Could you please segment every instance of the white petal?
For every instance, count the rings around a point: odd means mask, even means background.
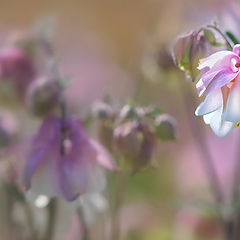
[[[223,137],[227,135],[233,128],[234,124],[231,122],[226,121],[222,120],[222,114],[223,108],[221,108],[214,112],[214,113],[210,121],[210,126],[214,133],[219,137]]]
[[[236,82],[231,88],[227,102],[226,108],[226,112],[223,115],[223,119],[227,121],[236,122],[240,122],[240,83]]]
[[[203,114],[203,119],[205,123],[205,124],[209,125],[211,121],[211,118],[214,116],[215,112],[211,112],[211,113],[204,115]]]
[[[195,112],[196,117],[197,116],[201,116],[212,112],[216,110],[221,107],[223,103],[223,99],[221,89],[217,89],[208,95],[205,99],[197,108]]]

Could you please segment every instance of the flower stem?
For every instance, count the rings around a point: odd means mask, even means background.
[[[191,90],[189,89],[186,91],[187,86],[180,86],[182,87],[182,91],[184,103],[187,112],[187,116],[189,121],[193,136],[194,136],[198,146],[200,152],[202,156],[202,160],[208,177],[209,178],[209,182],[212,188],[216,202],[220,206],[223,201],[223,196],[220,183],[212,160],[203,135],[200,126],[195,118],[194,120],[193,112],[194,113],[193,105],[192,103],[194,98]]]
[[[227,45],[230,51],[231,49],[232,51],[233,47],[231,43],[230,43],[227,37],[217,26],[209,24],[210,25],[207,25],[208,28],[212,28],[213,29],[217,32],[223,37],[226,42]]]
[[[56,199],[53,198],[48,205],[47,208],[48,213],[46,225],[46,229],[43,240],[52,240],[54,236],[55,228],[56,219],[57,207],[57,203]]]
[[[114,195],[116,196],[115,201],[114,208],[112,213],[111,224],[111,234],[110,239],[113,240],[119,240],[120,238],[120,210],[122,206],[124,199],[124,198],[126,191],[127,176],[125,173],[121,172],[119,172],[117,178],[116,194]]]
[[[82,233],[81,240],[90,240],[90,236],[89,234],[88,227],[84,218],[83,213],[81,208],[80,206],[77,210],[78,215],[81,221],[82,229]]]

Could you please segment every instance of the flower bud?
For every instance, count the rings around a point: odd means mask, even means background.
[[[161,114],[156,117],[154,125],[157,137],[161,140],[164,141],[171,141],[176,139],[175,137],[175,133],[176,121],[174,118],[167,114]]]
[[[114,111],[110,105],[106,103],[102,102],[97,102],[99,103],[94,104],[93,109],[93,114],[99,119],[97,128],[99,141],[110,151],[112,150],[113,130],[113,126],[116,115]]]
[[[93,113],[98,119],[103,120],[109,119],[113,119],[115,114],[114,113],[114,112],[111,106],[108,104],[104,102],[98,102],[94,104],[93,109]]]
[[[55,108],[58,103],[60,93],[60,89],[57,80],[55,79],[50,78],[46,77],[41,77],[32,82],[30,86],[27,93],[26,102],[28,106],[33,113],[38,116],[43,116],[49,114]]]
[[[209,50],[210,44],[206,37],[201,33],[197,33],[196,31],[192,31],[184,35],[179,37],[176,41],[174,47],[174,59],[176,64],[180,69],[186,73],[188,77],[190,77],[193,82],[199,73],[199,69],[198,71],[197,67],[200,59],[205,57],[209,54]]]
[[[7,41],[7,45],[17,47],[21,49],[25,52],[30,56],[32,56],[35,54],[37,46],[37,44],[39,41],[39,40],[36,35],[32,32],[24,31],[15,31],[8,37]]]
[[[19,48],[6,48],[0,51],[0,80],[5,80],[12,81],[15,89],[19,96],[22,97],[24,96],[27,88],[31,81],[33,80],[35,73],[33,64],[31,60],[25,52]]]
[[[119,157],[119,164],[123,170],[130,171],[133,173],[137,171],[141,168],[150,163],[154,147],[155,139],[150,129],[146,124],[135,121],[129,121],[117,127],[114,131],[114,140],[113,138],[114,148],[116,153]]]
[[[136,108],[128,104],[124,106],[123,107],[120,112],[119,114],[119,118],[122,120],[132,119],[137,117],[138,116],[138,112],[137,112]]]

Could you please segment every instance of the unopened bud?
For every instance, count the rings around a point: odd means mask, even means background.
[[[119,114],[119,118],[122,120],[133,119],[137,117],[138,115],[136,108],[130,105],[124,105]]]
[[[157,137],[161,140],[164,141],[171,141],[176,139],[175,137],[175,133],[176,121],[173,117],[167,114],[162,114],[156,117],[154,125]]]
[[[60,91],[59,85],[56,79],[52,79],[47,77],[41,77],[32,82],[32,83],[29,88],[27,94],[26,102],[31,111],[35,114],[39,116],[42,116],[47,114],[54,110],[54,109],[58,103],[59,99]]]
[[[196,31],[192,31],[190,32],[177,38],[177,39],[174,46],[174,58],[175,62],[179,68],[183,71],[194,81],[197,76],[199,73],[197,67],[200,59],[205,57],[209,54],[209,50],[210,44],[206,37],[201,33],[197,33]]]
[[[135,172],[150,163],[154,147],[155,139],[150,129],[146,124],[140,123],[136,121],[131,121],[123,124],[117,127],[114,131],[114,148],[116,153],[119,157],[119,164],[123,169],[128,171]]]
[[[0,80],[7,80],[12,81],[18,95],[22,97],[24,96],[27,88],[29,84],[33,79],[35,74],[34,67],[34,66],[31,60],[25,52],[19,48],[7,48],[0,51]]]
[[[93,109],[93,113],[98,119],[102,120],[113,119],[115,114],[114,113],[114,112],[111,106],[108,104],[104,102],[98,102],[94,104]]]

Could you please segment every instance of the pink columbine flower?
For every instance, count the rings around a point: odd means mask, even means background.
[[[199,105],[194,114],[198,116],[203,116],[205,123],[210,125],[215,134],[222,137],[229,133],[232,129],[234,125],[240,121],[240,51],[240,44],[234,45],[233,51],[221,51],[217,52],[202,60],[199,64],[198,69],[202,71],[203,75],[196,85],[199,95],[200,96],[205,95],[206,97],[204,101]]]
[[[110,156],[105,149],[88,135],[78,118],[72,117],[64,121],[56,117],[48,117],[43,123],[32,144],[30,155],[24,170],[24,184],[26,188],[30,188],[34,194],[42,194],[49,197],[58,196],[62,197],[68,201],[73,201],[81,194],[88,192],[95,192],[103,190],[105,182],[104,174],[101,166],[102,166],[111,170],[117,170]]]

